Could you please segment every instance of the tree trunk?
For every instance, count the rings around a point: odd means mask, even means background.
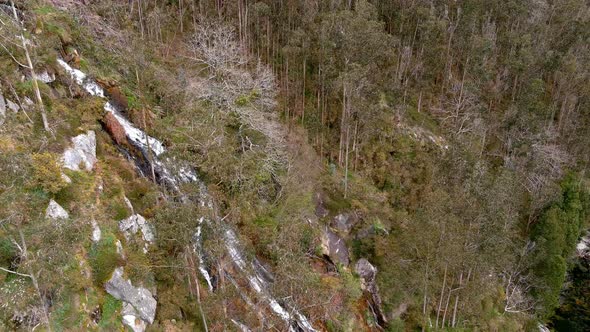
[[[47,306],[40,290],[38,283],[37,278],[30,267],[28,269],[29,276],[34,287],[41,302],[42,307],[45,321],[47,325],[47,331],[52,332]],[[20,247],[23,260],[25,263],[28,259],[28,252],[24,236],[21,229],[19,229],[19,234],[21,241],[22,246]],[[14,4],[12,4],[14,11]]]
[[[451,295],[451,291],[452,291],[449,286],[449,291],[447,297],[446,303],[443,315],[442,323],[441,324],[441,328],[444,328],[444,324],[445,325],[448,308],[450,301]]]
[[[443,281],[443,285],[441,289],[441,293],[438,307],[437,312],[436,322],[435,327],[437,328],[439,327],[438,322],[439,324],[439,316],[442,309],[443,298],[444,298],[446,284],[447,272],[448,265],[445,265],[444,276]]]
[[[140,27],[141,39],[144,39],[144,32],[143,13],[142,4],[141,0],[137,0],[138,2],[138,11]]]
[[[197,268],[193,258],[192,252],[189,245],[187,245],[185,250],[186,252],[185,256],[189,273],[189,287],[192,293],[191,280],[191,276],[195,286],[197,294],[196,295],[197,302],[205,331],[208,332],[208,327],[205,315],[202,306],[200,296],[200,287],[198,278],[196,272]]]
[[[459,299],[459,294],[457,294],[455,298],[454,308],[452,317],[451,326],[452,327],[454,328],[456,325],[456,317]],[[461,272],[459,280],[459,287],[462,287],[463,277],[463,272]]]
[[[422,311],[424,319],[424,323],[422,329],[424,332],[427,319],[426,313],[428,289],[428,270],[429,266],[428,264],[429,262],[427,260],[426,264],[424,276],[424,287],[423,302],[423,306]]]
[[[305,95],[306,75],[306,59],[304,56],[303,63],[303,74],[302,93],[302,116],[301,120],[302,124],[304,123],[305,113]]]
[[[346,134],[346,139],[345,160],[345,165],[344,186],[344,198],[347,198],[348,188],[348,181],[349,151],[350,131],[350,127],[347,123]]]
[[[31,72],[33,86],[38,107],[42,117],[43,126],[46,132],[50,132],[46,112],[38,84],[37,78],[26,42],[26,40],[23,32],[24,28],[20,22],[16,10],[15,6],[13,1],[11,1],[12,9],[14,17],[16,21],[19,25],[21,29],[21,39],[23,50],[24,48],[27,64]]]
[[[338,163],[341,167],[342,165],[343,154],[344,146],[344,132],[346,112],[346,96],[347,98],[345,82],[344,84],[343,82],[343,91],[342,112],[341,117],[340,134],[339,155],[338,159]]]

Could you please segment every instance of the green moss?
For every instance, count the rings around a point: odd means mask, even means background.
[[[404,321],[398,318],[388,322],[387,329],[386,331],[389,332],[402,332],[406,331],[405,325]]]
[[[0,236],[0,266],[8,266],[16,254],[16,248],[15,248],[13,243],[7,238],[2,236]]]
[[[267,228],[276,228],[278,225],[277,221],[272,218],[268,216],[262,216],[253,220],[254,224],[260,227]]]
[[[121,258],[117,252],[116,245],[117,240],[114,234],[108,233],[104,234],[99,242],[92,245],[89,254],[89,262],[92,269],[93,277],[96,284],[101,286],[108,280],[109,280],[113,272],[117,266],[121,265]]]
[[[344,196],[339,192],[335,192],[327,198],[325,202],[326,208],[334,213],[336,213],[348,210],[351,206],[350,201],[344,198]]]
[[[71,179],[71,183],[64,187],[63,189],[56,193],[55,198],[58,203],[65,205],[71,202],[77,202],[88,201],[92,197],[94,186],[94,176],[93,174],[81,171],[72,171],[66,170],[66,175]]]
[[[159,194],[156,186],[152,183],[143,178],[138,178],[134,181],[126,184],[125,189],[125,193],[128,199],[131,201],[132,205],[137,212],[138,213],[142,214],[146,217],[150,217],[153,215],[153,211],[150,209],[156,204]]]
[[[124,89],[123,87],[123,92],[125,95],[127,100],[127,104],[130,109],[137,109],[141,108],[141,105],[138,96],[129,89],[130,88],[125,87]]]
[[[117,201],[112,201],[108,208],[110,213],[113,217],[114,220],[121,220],[126,218],[129,217],[130,213],[128,208],[123,202]]]
[[[429,116],[427,112],[421,111],[423,112],[418,112],[416,108],[412,107],[407,107],[406,114],[409,118],[410,122],[416,125],[427,129],[434,132],[438,132],[438,124],[433,118]]]
[[[256,91],[257,90],[252,90],[249,94],[243,95],[240,96],[236,98],[235,103],[236,105],[241,107],[246,106],[250,104],[254,101],[260,97],[260,92]]]
[[[32,81],[28,80],[27,81],[19,82],[16,83],[15,86],[16,91],[21,95],[32,95],[33,91],[33,86]]]
[[[72,303],[71,299],[71,295],[67,295],[61,298],[56,307],[52,312],[51,316],[52,326],[55,330],[60,331],[69,330],[76,327],[79,327],[82,320],[82,315],[78,310]]]
[[[56,10],[51,6],[41,6],[34,9],[34,13],[38,15],[46,15],[54,13],[56,13]]]
[[[118,300],[112,296],[107,294],[101,307],[102,315],[98,325],[101,330],[115,330],[121,326],[118,320],[118,314],[122,307],[122,301]]]

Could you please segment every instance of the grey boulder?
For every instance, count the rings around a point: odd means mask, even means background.
[[[580,242],[576,245],[576,249],[578,257],[583,258],[590,258],[590,234],[587,235],[581,238]]]
[[[17,112],[20,110],[20,106],[17,104],[8,99],[6,99],[7,107],[12,111],[16,113]]]
[[[355,271],[361,278],[361,286],[364,291],[370,294],[370,299],[369,301],[373,309],[374,315],[376,319],[380,326],[384,326],[387,321],[382,306],[382,301],[380,297],[378,287],[376,282],[377,268],[370,263],[366,258],[360,258],[355,265]]]
[[[79,172],[81,164],[88,171],[92,170],[97,160],[96,155],[96,139],[94,131],[89,131],[85,134],[82,134],[72,138],[73,146],[67,149],[64,153],[62,159],[64,167]]]
[[[66,219],[70,218],[68,212],[55,201],[52,198],[49,203],[48,208],[47,206],[45,217],[49,219],[56,220],[62,219]]]
[[[357,219],[355,215],[351,213],[341,213],[334,217],[332,221],[332,225],[335,229],[344,234],[348,234],[356,223]]]
[[[4,123],[6,114],[6,102],[2,94],[0,94],[0,125],[2,125]]]
[[[342,238],[332,231],[327,227],[324,230],[321,238],[323,254],[328,256],[334,264],[339,263],[347,267],[349,263],[349,256],[348,249],[345,242]]]
[[[121,312],[123,324],[128,326],[132,331],[137,332],[144,332],[147,327],[147,323],[143,320],[139,318],[139,314],[131,304],[125,303],[123,307]]]
[[[128,218],[119,221],[119,227],[120,231],[124,234],[126,239],[129,240],[132,235],[136,234],[140,231],[145,242],[144,253],[147,252],[147,246],[153,243],[155,239],[153,232],[150,226],[144,217],[138,214],[134,214]]]
[[[150,291],[142,287],[134,287],[129,279],[124,279],[123,274],[123,268],[119,266],[113,273],[112,278],[105,283],[105,288],[108,293],[117,299],[131,305],[141,319],[147,323],[152,324],[156,313],[157,302]]]

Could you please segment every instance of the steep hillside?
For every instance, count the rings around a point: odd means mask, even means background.
[[[585,330],[587,258],[583,236],[589,224],[590,195],[587,176],[590,9],[585,1],[439,1],[208,1],[26,0],[0,2],[0,249],[0,330],[269,331],[398,331],[433,330],[484,331]]]

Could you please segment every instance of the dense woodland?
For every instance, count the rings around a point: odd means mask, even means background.
[[[205,262],[199,262],[190,249],[203,207],[187,203],[178,194],[157,184],[154,167],[143,176],[136,171],[121,137],[99,98],[88,95],[56,63],[62,58],[97,81],[133,124],[165,143],[167,157],[186,160],[199,174],[218,207],[222,222],[235,229],[249,258],[257,257],[273,275],[272,294],[302,311],[317,331],[535,331],[544,326],[557,331],[586,331],[590,329],[589,258],[577,257],[576,246],[589,228],[590,205],[590,4],[584,0],[165,0],[21,0],[0,2],[0,89],[5,98],[21,104],[21,112],[0,114],[0,330],[79,330],[121,330],[121,303],[102,288],[117,266],[123,266],[130,280],[158,290],[156,318],[147,331],[230,331],[242,329],[231,322],[235,318],[253,331],[288,331],[288,326],[244,305],[240,287],[248,281],[231,279],[233,269],[222,242],[223,230],[212,225],[204,228]],[[92,172],[65,172],[72,181],[65,183],[58,159],[73,137],[88,130],[96,131],[98,161]],[[121,234],[116,222],[139,212],[154,226],[156,238],[149,251]],[[322,233],[342,214],[354,220],[346,231],[334,230],[349,249],[350,264],[339,262],[322,251]],[[379,309],[353,266],[363,257],[377,268]],[[44,217],[50,198],[70,211],[69,221],[58,225]],[[196,266],[206,264],[217,274],[215,291],[210,291]],[[92,243],[90,219],[101,225],[102,240]],[[188,197],[198,197],[203,188],[188,183],[182,187]],[[34,78],[43,71],[58,77],[49,84]],[[115,250],[117,240],[124,241],[124,258]]]

